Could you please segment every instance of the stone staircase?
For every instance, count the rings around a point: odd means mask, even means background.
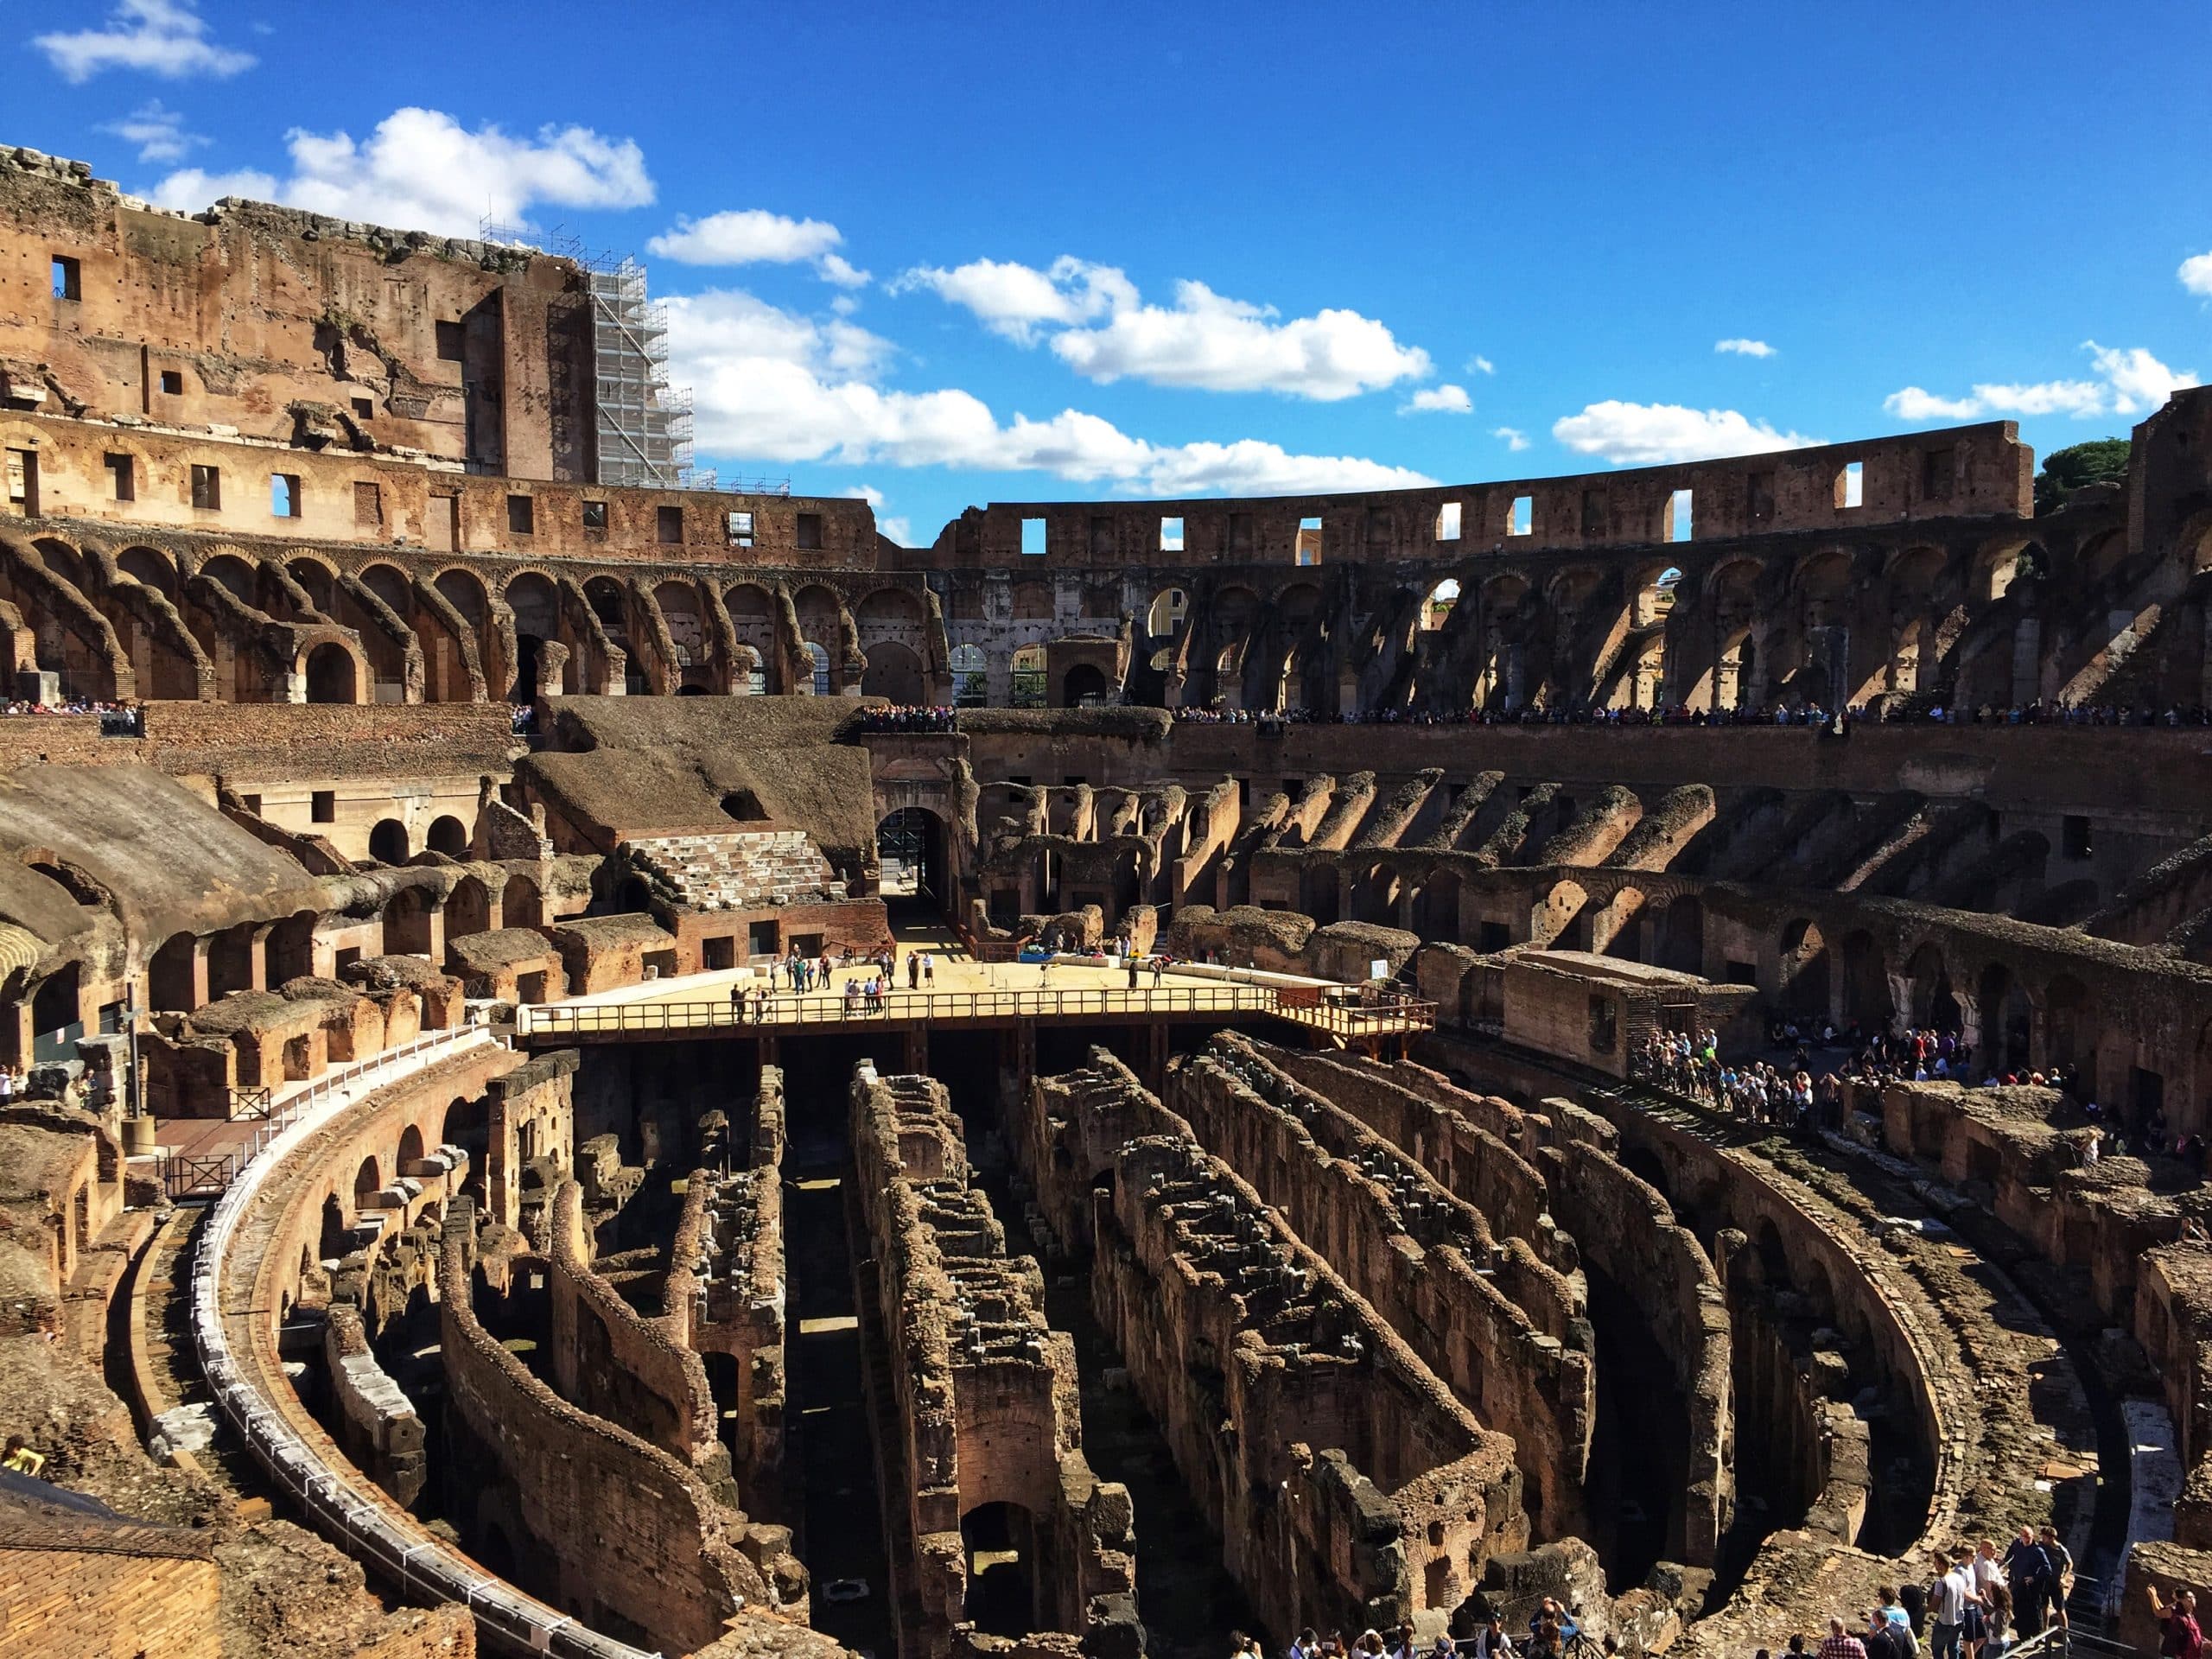
[[[728,834],[652,837],[625,843],[638,869],[674,891],[679,903],[698,911],[754,909],[766,906],[840,901],[847,898],[846,886],[803,830],[768,830]]]

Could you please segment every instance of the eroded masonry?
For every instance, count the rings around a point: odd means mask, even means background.
[[[862,501],[716,492],[684,470],[681,409],[598,326],[642,275],[234,201],[188,218],[130,200],[76,163],[0,154],[0,639],[17,712],[0,724],[0,1427],[27,1452],[0,1474],[0,1643],[10,1655],[345,1656],[1217,1656],[1236,1629],[1279,1651],[1300,1628],[1459,1637],[1557,1598],[1624,1651],[1740,1657],[1922,1579],[1934,1550],[2048,1524],[2075,1562],[2074,1630],[2155,1652],[2145,1598],[2212,1575],[2212,391],[2181,391],[2134,429],[2126,480],[2033,506],[2034,456],[1996,423],[1685,466],[1366,495],[978,506],[920,549],[893,544]]]

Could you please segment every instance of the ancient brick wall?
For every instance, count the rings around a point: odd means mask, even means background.
[[[743,1166],[723,1177],[697,1171],[691,1179],[701,1202],[696,1212],[690,1191],[671,1254],[671,1286],[701,1262],[705,1268],[703,1306],[684,1298],[690,1344],[701,1351],[728,1354],[734,1362],[736,1385],[734,1463],[749,1505],[774,1515],[781,1503],[786,1379],[786,1293],[781,1192],[785,1112],[781,1069],[764,1065],[753,1104],[748,1144],[738,1153]]]
[[[219,1573],[211,1555],[189,1540],[137,1548],[103,1535],[71,1545],[11,1525],[10,1514],[0,1513],[0,1646],[27,1659],[136,1659],[157,1653],[167,1659],[219,1659],[224,1650],[219,1619]],[[147,1527],[132,1529],[157,1538],[171,1529]]]
[[[561,1399],[485,1331],[474,1309],[474,1211],[464,1202],[448,1211],[440,1281],[442,1338],[450,1421],[473,1447],[480,1494],[511,1493],[513,1521],[526,1529],[533,1555],[524,1585],[543,1584],[556,1603],[581,1608],[595,1624],[611,1618],[655,1643],[685,1650],[713,1643],[741,1605],[772,1611],[778,1592],[750,1552],[787,1556],[787,1534],[748,1527],[743,1516],[718,1504],[700,1479],[676,1459],[622,1429]]]
[[[1274,1052],[1230,1035],[1173,1070],[1166,1097],[1209,1151],[1249,1177],[1257,1193],[1392,1326],[1487,1427],[1513,1437],[1526,1479],[1530,1529],[1540,1539],[1560,1538],[1584,1529],[1583,1487],[1595,1409],[1594,1347],[1576,1284],[1564,1306],[1539,1302],[1535,1317],[1514,1302],[1497,1270],[1503,1251],[1480,1212],[1453,1196],[1412,1159],[1325,1098],[1306,1092],[1270,1064]],[[1554,1288],[1541,1274],[1510,1275],[1546,1292]]]

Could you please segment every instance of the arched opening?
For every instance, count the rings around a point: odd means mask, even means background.
[[[175,568],[167,556],[157,550],[143,547],[126,548],[118,557],[117,565],[121,572],[146,586],[158,591],[173,602],[177,596],[177,583]]]
[[[896,640],[880,639],[865,647],[867,662],[861,685],[863,695],[885,698],[895,704],[917,707],[929,702],[920,659],[912,648]]]
[[[1886,1031],[1893,1013],[1891,992],[1881,951],[1870,933],[1861,931],[1848,934],[1842,944],[1843,988],[1841,1012],[1846,1022],[1856,1022],[1870,1033]]]
[[[502,918],[506,928],[536,928],[543,925],[542,896],[538,884],[530,876],[517,874],[509,877],[502,891]]]
[[[379,821],[372,828],[367,849],[372,861],[389,865],[403,865],[410,855],[408,836],[404,825],[396,819],[386,818]]]
[[[1992,963],[1984,969],[1977,983],[1977,1050],[1985,1069],[2000,1071],[2026,1069],[2030,1062],[2034,1007],[2025,990],[2002,963]]]
[[[432,951],[432,901],[425,887],[410,885],[394,894],[386,906],[384,920],[385,950],[386,955],[430,955]]]
[[[769,822],[771,815],[760,802],[755,791],[749,788],[741,787],[726,791],[721,798],[720,807],[724,815],[735,822],[756,823]]]
[[[817,641],[803,641],[803,649],[810,665],[806,690],[816,696],[830,696],[832,693],[831,666],[829,653],[825,647]]]
[[[1395,925],[1400,885],[1395,870],[1389,865],[1377,864],[1361,871],[1353,884],[1351,899],[1352,920],[1385,926]]]
[[[541,647],[557,638],[559,627],[559,597],[551,582],[532,571],[518,575],[505,590],[505,601],[512,614],[516,638],[516,672],[508,693],[512,702],[529,702],[537,696],[541,677]],[[563,666],[562,691],[575,690],[575,665],[573,659]]]
[[[102,908],[110,897],[105,889],[77,866],[63,861],[33,860],[29,867],[64,889],[76,906],[86,908]]]
[[[429,849],[454,858],[465,857],[468,850],[469,837],[467,828],[457,817],[447,814],[434,820],[428,831],[426,844]]]
[[[149,1009],[154,1012],[190,1012],[201,1005],[195,995],[194,962],[196,937],[188,931],[172,936],[157,949],[149,963],[148,988]]]
[[[2045,1037],[2043,1058],[2046,1065],[2071,1065],[2085,1062],[2088,1057],[2082,1023],[2088,997],[2082,982],[2068,975],[2059,975],[2050,982],[2044,994]],[[2209,1089],[2212,1089],[2212,1072],[2200,1069]]]
[[[1338,873],[1333,865],[1308,858],[1300,873],[1300,909],[1316,923],[1326,925],[1340,919],[1340,887]]]
[[[425,1150],[422,1132],[416,1125],[410,1123],[403,1129],[397,1147],[396,1173],[402,1176],[410,1174],[413,1167],[424,1159]]]
[[[32,1000],[33,1059],[38,1062],[55,1062],[74,1058],[74,1044],[84,1035],[79,966],[72,962],[39,983]]]
[[[1109,686],[1105,674],[1094,664],[1079,664],[1069,670],[1063,682],[1063,707],[1079,708],[1102,706],[1109,701]]]
[[[1034,1526],[1026,1509],[1006,1502],[978,1504],[961,1519],[961,1533],[968,1576],[965,1611],[981,1632],[995,1636],[1020,1638],[1038,1628]]]
[[[239,923],[211,937],[207,954],[207,983],[211,998],[253,988],[255,981],[253,957],[257,928],[253,923]]]
[[[954,647],[950,653],[949,664],[953,681],[955,705],[960,708],[984,707],[988,700],[988,664],[982,647],[969,644]]]
[[[489,929],[490,894],[483,881],[471,874],[457,883],[448,898],[445,908],[445,931],[448,940],[483,932]]]
[[[1684,894],[1671,901],[1662,914],[1657,965],[1680,972],[1702,974],[1704,957],[1704,935],[1702,903],[1694,895]]]
[[[1922,945],[1909,960],[1905,976],[1910,988],[1912,1022],[1916,1028],[1956,1033],[1962,1027],[1961,1009],[1953,988],[1948,966],[1936,945],[1929,944]]]
[[[1830,959],[1819,930],[1810,920],[1800,918],[1787,924],[1780,938],[1779,971],[1782,1006],[1801,1018],[1826,1018],[1830,1002]]]
[[[364,1158],[358,1166],[353,1183],[353,1190],[356,1211],[359,1210],[369,1197],[383,1189],[385,1185],[378,1159],[372,1154]]]
[[[358,702],[358,678],[353,656],[341,645],[327,643],[315,647],[308,654],[306,667],[307,702],[321,704],[351,704]]]
[[[472,1169],[480,1168],[488,1150],[489,1121],[488,1101],[485,1098],[454,1097],[447,1107],[440,1132],[440,1145],[459,1146],[471,1154]]]
[[[345,1212],[335,1194],[327,1195],[321,1205],[317,1248],[317,1259],[323,1263],[336,1263],[348,1253],[350,1242]]]
[[[221,587],[241,603],[250,607],[258,608],[255,571],[244,559],[233,555],[219,554],[203,561],[197,574]]]
[[[944,824],[934,812],[925,808],[910,805],[897,810],[879,822],[876,835],[880,874],[880,893],[895,915],[902,907],[932,915],[943,912],[947,904]]]
[[[1011,705],[1016,708],[1044,708],[1047,700],[1046,671],[1046,653],[1043,645],[1028,645],[1015,651],[1012,661]]]
[[[1172,635],[1181,624],[1188,610],[1188,593],[1180,588],[1168,588],[1160,590],[1154,598],[1146,613],[1147,634],[1155,639]]]
[[[1418,618],[1417,631],[1426,632],[1439,632],[1444,628],[1459,598],[1460,585],[1457,578],[1447,577],[1435,584],[1423,600]]]
[[[276,924],[270,930],[264,944],[266,982],[277,988],[294,979],[314,974],[314,937],[317,914],[312,912],[301,912]]]

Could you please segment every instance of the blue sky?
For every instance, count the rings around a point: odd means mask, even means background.
[[[493,216],[640,257],[671,308],[676,377],[695,391],[702,462],[821,494],[869,492],[892,534],[922,543],[971,501],[1357,487],[1541,475],[2009,417],[2039,450],[2128,429],[2175,386],[2212,375],[2212,6],[1811,5],[621,6],[385,3],[370,11],[131,0],[110,10],[8,6],[17,48],[3,140],[88,161],[130,190],[188,210],[232,193],[457,234]]]

